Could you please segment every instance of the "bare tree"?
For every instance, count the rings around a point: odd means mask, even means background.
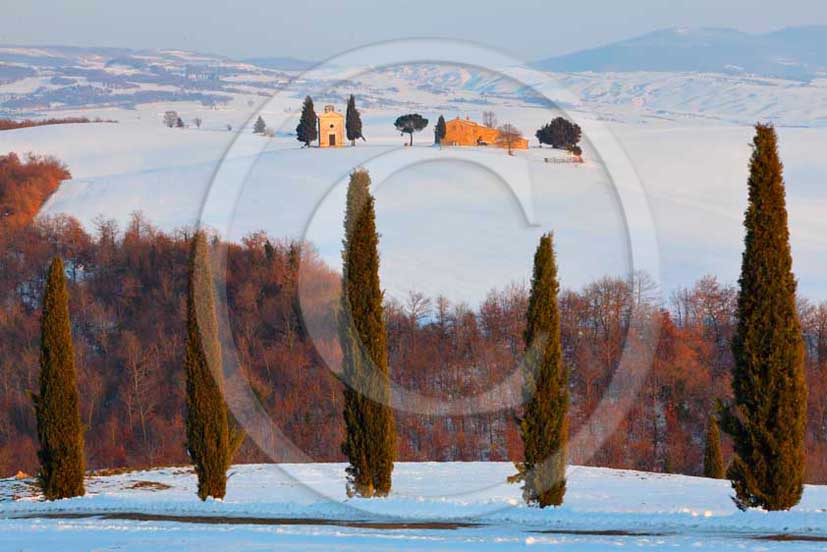
[[[510,123],[507,123],[498,128],[499,133],[496,142],[498,146],[508,148],[508,155],[513,155],[513,146],[522,139],[522,134],[520,130]]]
[[[163,120],[164,124],[169,128],[174,128],[179,120],[179,114],[175,111],[171,110],[165,112]]]
[[[141,344],[137,336],[129,330],[123,333],[123,361],[128,372],[129,380],[128,390],[124,398],[127,408],[127,413],[131,427],[139,426],[141,434],[145,457],[151,462],[151,454],[147,426],[147,420],[151,415],[155,399],[157,395],[153,387],[153,377],[151,366],[157,365],[153,360],[155,352],[153,348],[148,349]]]
[[[431,307],[431,300],[422,293],[421,292],[409,291],[407,300],[406,308],[410,321],[412,325],[418,325],[430,315]]]
[[[482,116],[483,125],[492,128],[496,128],[498,123],[496,114],[492,111],[483,111]]]

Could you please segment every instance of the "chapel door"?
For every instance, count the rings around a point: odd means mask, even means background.
[[[335,146],[336,144],[336,139],[335,134],[330,134],[329,137],[329,146]]]

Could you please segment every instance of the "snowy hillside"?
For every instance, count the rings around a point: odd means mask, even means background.
[[[623,275],[640,267],[640,259],[631,259],[627,229],[647,221],[625,212],[602,151],[594,151],[586,133],[586,165],[558,164],[567,154],[536,147],[534,130],[562,112],[535,91],[535,85],[551,79],[572,93],[561,108],[586,127],[595,128],[625,156],[644,189],[657,243],[664,294],[711,273],[730,283],[738,276],[751,123],[769,119],[779,126],[781,154],[786,170],[792,241],[801,294],[817,300],[827,296],[827,263],[821,253],[827,245],[826,200],[822,191],[827,170],[827,79],[806,82],[715,74],[676,73],[546,74],[523,67],[506,75],[477,67],[427,63],[369,69],[336,81],[336,69],[298,76],[214,56],[171,50],[151,52],[0,47],[4,67],[28,67],[34,75],[0,83],[0,111],[12,101],[35,102],[13,112],[114,118],[120,123],[52,126],[0,132],[0,152],[51,154],[66,162],[73,175],[44,206],[43,215],[70,214],[92,229],[97,217],[113,218],[123,227],[133,212],[142,211],[150,222],[168,231],[202,221],[215,226],[229,217],[228,238],[235,239],[262,229],[274,236],[309,239],[331,266],[339,267],[344,179],[358,165],[374,171],[382,240],[382,282],[392,296],[405,296],[410,289],[476,304],[492,288],[528,280],[528,260],[540,232],[555,230],[564,287],[575,288],[606,275]],[[330,102],[342,111],[348,94],[356,93],[368,141],[336,150],[301,149],[293,134],[301,98],[312,93],[318,109]],[[432,128],[439,116],[480,118],[489,109],[530,137],[532,147],[510,158],[497,150],[432,148]],[[432,121],[408,149],[392,125],[396,116],[417,111]],[[37,103],[46,92],[69,98],[68,91],[89,86],[108,95],[75,102]],[[149,88],[175,97],[121,104],[104,99]],[[239,190],[211,186],[220,167],[235,175]],[[275,137],[252,137],[248,124],[261,114]],[[168,130],[160,122],[167,109],[175,109],[188,128]],[[212,104],[186,95],[219,94],[227,101]],[[122,89],[95,81],[111,77],[132,83]],[[218,192],[220,198],[201,218],[204,201]],[[53,84],[71,72],[80,84]]]
[[[813,550],[827,540],[827,488],[808,485],[801,504],[788,513],[740,512],[732,505],[729,482],[691,477],[571,466],[564,507],[544,510],[523,506],[519,486],[504,483],[514,470],[510,463],[397,463],[394,473],[394,490],[388,499],[347,499],[344,490],[344,464],[239,465],[231,469],[226,500],[201,503],[195,495],[195,476],[186,468],[169,468],[89,478],[85,497],[49,503],[37,501],[28,481],[4,480],[0,484],[0,546],[4,549],[39,549],[84,550],[117,546],[119,550],[194,549],[207,545],[211,550],[236,550],[246,546],[272,548],[276,536],[280,549],[303,550],[310,538],[317,546],[359,550],[450,550],[472,546],[476,550],[521,549],[528,545],[558,549],[599,550],[632,547],[649,549],[772,550],[783,543],[784,550]]]
[[[344,177],[360,164],[375,172],[383,255],[382,282],[392,295],[403,296],[411,289],[476,303],[492,288],[528,280],[529,259],[538,234],[552,228],[557,234],[563,285],[575,288],[607,274],[626,274],[630,269],[623,209],[601,164],[592,155],[584,166],[544,163],[542,157],[566,154],[536,147],[510,158],[498,151],[430,147],[402,148],[385,114],[366,111],[365,128],[370,141],[354,148],[301,150],[291,137],[241,141],[227,167],[252,165],[237,198],[228,198],[217,212],[205,213],[205,222],[214,224],[218,215],[232,216],[231,239],[262,229],[275,236],[311,239],[326,261],[338,268]],[[233,133],[122,123],[41,127],[0,133],[0,151],[35,152],[55,155],[67,163],[75,179],[65,182],[44,208],[44,214],[68,213],[92,228],[96,217],[114,218],[124,227],[133,211],[142,211],[151,222],[169,231],[196,222],[217,166]],[[665,293],[710,273],[732,282],[738,274],[750,129],[742,127],[694,127],[613,125],[613,131],[632,162],[647,193],[659,245]],[[820,152],[827,136],[823,129],[781,129],[781,152],[786,164],[792,240],[802,295],[816,299],[827,296],[827,266],[821,253],[825,247],[827,201],[821,193],[827,162]],[[523,186],[522,204],[504,184],[503,178]],[[547,114],[522,110],[525,128]],[[535,226],[528,224],[522,211],[527,204],[533,209]]]

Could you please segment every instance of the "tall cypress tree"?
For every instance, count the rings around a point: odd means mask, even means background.
[[[81,422],[66,281],[63,262],[59,257],[54,257],[49,268],[43,300],[42,313],[40,367],[41,365],[39,394],[33,396],[36,412],[37,430],[40,446],[38,453],[40,468],[38,476],[45,499],[52,500],[84,495],[84,444],[83,427]]]
[[[709,418],[706,436],[704,456],[704,476],[708,478],[721,479],[725,479],[725,470],[723,457],[721,449],[721,441],[719,428],[717,420],[715,416],[710,416]]]
[[[362,132],[362,123],[360,113],[357,109],[355,103],[355,97],[351,94],[348,101],[346,111],[346,131],[347,139],[351,141],[351,146],[355,145],[356,138],[364,140]]]
[[[305,144],[307,148],[311,143],[317,139],[317,117],[315,113],[313,102],[310,96],[306,96],[303,105],[299,123],[296,129],[297,136],[297,140]]]
[[[346,435],[342,448],[349,461],[347,494],[367,497],[387,495],[391,489],[391,477],[396,451],[396,432],[394,416],[390,404],[390,380],[388,370],[385,326],[383,316],[383,294],[380,287],[379,270],[378,236],[375,224],[374,199],[369,191],[370,178],[366,170],[357,170],[350,176],[344,225],[342,294],[340,316],[340,339],[343,355],[342,378],[345,384],[344,416]]]
[[[756,128],[750,165],[749,197],[744,224],[746,231],[737,310],[737,326],[732,345],[734,359],[733,378],[734,404],[722,411],[722,428],[733,437],[735,454],[727,473],[736,493],[736,502],[741,508],[760,507],[769,510],[784,510],[796,505],[802,496],[805,464],[804,445],[807,397],[804,367],[803,338],[796,307],[796,283],[792,269],[782,164],[779,158],[776,133],[772,126],[759,124]]]
[[[443,116],[440,115],[434,130],[435,136],[435,144],[441,144],[445,136],[446,132],[446,124]]]
[[[525,363],[526,393],[524,414],[520,422],[520,430],[524,448],[524,462],[517,464],[518,473],[508,480],[512,482],[523,481],[523,497],[528,504],[542,507],[562,505],[566,487],[567,450],[569,427],[568,413],[569,397],[569,374],[562,357],[558,300],[559,287],[552,234],[542,236],[535,254],[532,282],[527,314],[527,325],[524,336],[526,347]]]
[[[233,446],[229,431],[228,416],[223,394],[223,374],[222,355],[215,310],[213,281],[210,267],[207,239],[201,231],[194,236],[190,260],[187,311],[187,338],[185,356],[187,415],[186,419],[187,449],[198,477],[198,496],[204,501],[208,496],[223,498],[226,491],[226,472],[231,463]]]

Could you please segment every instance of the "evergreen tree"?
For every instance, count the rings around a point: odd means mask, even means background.
[[[81,422],[66,281],[63,262],[57,257],[52,260],[48,273],[43,300],[42,312],[39,395],[33,395],[37,422],[37,432],[41,449],[37,452],[41,467],[38,476],[45,499],[52,500],[84,495],[84,444],[83,427]]]
[[[524,336],[526,347],[525,363],[526,393],[524,415],[520,421],[520,431],[524,447],[524,462],[517,464],[518,474],[508,479],[512,482],[523,481],[523,497],[528,504],[544,507],[561,505],[565,494],[568,434],[569,374],[562,357],[558,300],[559,284],[557,278],[557,269],[551,234],[545,234],[541,239],[535,254],[532,282],[527,314],[527,325]]]
[[[413,133],[423,130],[428,124],[428,119],[424,118],[418,114],[407,114],[397,118],[394,124],[395,128],[402,134],[407,133],[410,135],[410,141],[409,145],[413,146]]]
[[[721,449],[721,439],[717,420],[715,416],[710,416],[706,436],[704,456],[704,476],[708,478],[721,479],[725,479],[725,471],[724,462]]]
[[[296,129],[297,136],[297,140],[304,143],[307,148],[311,142],[317,140],[317,117],[315,113],[313,102],[310,96],[306,96],[303,105],[299,124]]]
[[[264,134],[266,130],[266,124],[262,117],[259,115],[254,125],[253,134]]]
[[[355,145],[356,139],[360,139],[365,140],[362,134],[362,123],[360,113],[356,108],[354,95],[351,94],[347,103],[346,116],[346,131],[347,139],[351,141],[351,146]]]
[[[807,401],[802,332],[796,309],[796,283],[792,269],[782,164],[779,158],[776,133],[771,125],[758,124],[750,164],[749,197],[744,224],[746,231],[737,308],[737,325],[732,345],[734,359],[733,380],[734,404],[722,410],[722,428],[733,437],[735,455],[726,473],[736,493],[735,502],[742,508],[759,507],[769,510],[786,510],[797,504],[802,496],[805,464],[804,443]]]
[[[437,123],[434,130],[435,138],[435,144],[441,144],[445,136],[446,132],[446,124],[443,116],[440,115]]]
[[[383,294],[380,288],[379,269],[378,236],[375,225],[374,199],[369,191],[370,177],[365,170],[356,170],[351,176],[347,194],[343,256],[343,272],[340,320],[340,340],[343,354],[342,378],[345,384],[345,397],[344,416],[346,435],[342,448],[349,461],[348,473],[348,494],[366,497],[387,495],[391,489],[391,476],[396,450],[396,432],[394,416],[390,404],[390,387],[386,343],[386,333],[383,315]]]
[[[535,135],[542,146],[542,144],[547,144],[557,149],[570,149],[578,144],[581,138],[582,134],[581,128],[576,124],[569,121],[561,117],[557,117],[536,131]]]
[[[204,501],[208,496],[223,498],[226,491],[226,472],[239,441],[230,434],[228,415],[223,394],[223,372],[222,355],[215,310],[213,281],[210,267],[207,239],[201,231],[194,236],[190,260],[187,305],[187,337],[185,357],[187,415],[186,419],[187,449],[198,477],[198,496]]]

